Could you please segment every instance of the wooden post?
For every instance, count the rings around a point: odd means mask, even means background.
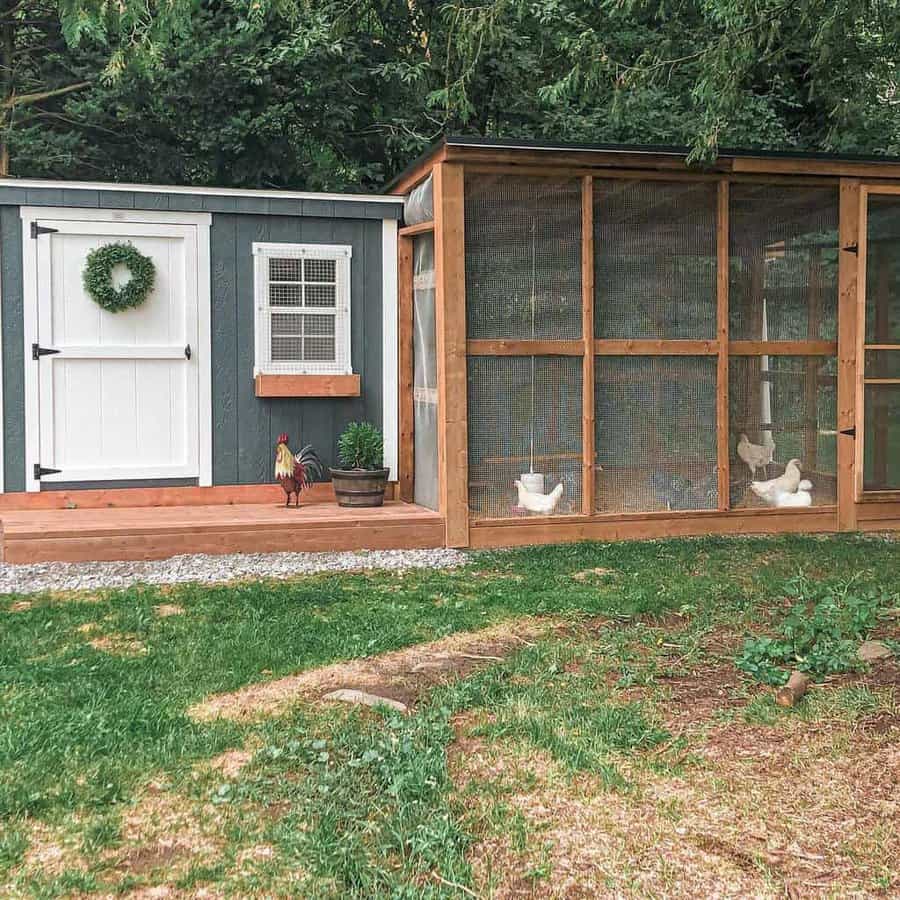
[[[413,333],[413,238],[401,236],[398,240],[398,252],[399,378],[399,498],[406,502],[413,502],[414,498],[414,356]]]
[[[806,359],[804,386],[805,410],[804,441],[806,453],[803,462],[804,471],[816,472],[818,464],[818,376],[821,359],[811,356]],[[807,336],[810,341],[818,340],[821,316],[821,252],[817,247],[811,250],[808,278]]]
[[[858,327],[860,317],[859,303],[863,295],[858,290],[858,271],[859,257],[864,251],[864,242],[860,233],[860,215],[861,193],[859,179],[843,178],[840,184],[839,253],[838,365],[837,390],[838,413],[837,417],[838,527],[846,532],[857,528],[856,504],[856,443],[862,441],[861,433],[856,440],[842,432],[857,426],[857,381]],[[858,254],[846,249],[858,245]]]
[[[718,343],[717,366],[717,437],[718,509],[724,512],[730,508],[730,451],[729,402],[729,362],[728,351],[729,329],[729,265],[730,259],[729,236],[729,182],[723,179],[718,183],[717,214],[717,339]]]
[[[434,170],[436,306],[436,345],[438,368],[438,465],[440,512],[445,516],[446,544],[451,547],[466,547],[469,542],[467,431],[467,370],[466,341],[467,331],[465,297],[464,180],[462,164],[440,163]]]
[[[585,175],[582,180],[582,327],[583,347],[582,440],[583,448],[582,512],[588,516],[594,511],[596,452],[595,448],[594,347],[594,251],[593,228],[593,178]]]

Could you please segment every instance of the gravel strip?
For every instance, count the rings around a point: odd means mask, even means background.
[[[22,564],[0,564],[0,594],[33,593],[48,590],[62,591],[125,587],[139,583],[172,584],[189,582],[210,583],[261,577],[284,579],[321,572],[342,572],[366,570],[404,570],[420,568],[455,568],[468,562],[465,553],[450,549],[428,549],[424,550],[390,550],[339,552],[211,555],[182,555],[163,560],[138,561]]]

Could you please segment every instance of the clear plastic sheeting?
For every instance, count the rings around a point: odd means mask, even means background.
[[[580,339],[582,325],[581,268],[581,182],[577,179],[566,179],[470,174],[465,177],[465,259],[468,338],[473,339]]]
[[[833,357],[771,356],[732,357],[729,362],[729,389],[731,504],[734,508],[776,506],[766,497],[754,492],[750,481],[765,482],[780,477],[790,459],[798,459],[802,477],[810,482],[811,505],[829,505],[836,502],[837,405],[837,360]]]
[[[595,509],[601,513],[715,509],[718,505],[716,387],[717,365],[715,357],[661,356],[635,357],[597,357],[595,361],[595,435],[597,462]]]
[[[438,510],[438,409],[435,304],[434,240],[432,232],[416,236],[413,240],[413,330],[414,380],[414,499],[417,504],[434,510]]]
[[[715,337],[717,257],[716,240],[717,189],[715,183],[603,180],[594,181],[595,337],[609,339],[711,339]]]
[[[469,501],[472,516],[477,519],[523,517],[536,514],[559,515],[581,512],[582,498],[582,362],[577,357],[468,357],[468,423]],[[529,510],[522,506],[515,482],[530,473],[542,476],[542,493],[538,488],[530,493],[545,495],[525,499],[539,508]]]
[[[837,188],[776,185],[732,184],[730,188],[730,284],[729,289],[730,339],[734,341],[761,341],[836,340],[838,285],[838,215],[839,197]]]
[[[404,205],[403,216],[405,225],[413,225],[433,221],[434,217],[433,190],[433,177],[430,173],[426,178],[410,191],[404,198]]]

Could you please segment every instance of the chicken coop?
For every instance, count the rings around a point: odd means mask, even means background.
[[[403,174],[390,189],[404,198],[404,220],[399,232],[400,396],[400,496],[442,512],[449,545],[481,547],[569,540],[728,532],[872,530],[900,527],[900,161],[728,151],[708,167],[689,166],[682,151],[446,138]]]

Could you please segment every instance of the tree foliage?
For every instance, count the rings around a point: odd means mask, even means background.
[[[709,158],[724,146],[900,154],[900,93],[897,88],[900,47],[900,0],[497,0],[355,0],[253,0],[247,4],[207,0],[195,9],[172,0],[158,23],[136,15],[132,36],[122,15],[109,26],[93,4],[86,22],[60,4],[53,49],[22,64],[35,85],[89,84],[36,103],[8,129],[13,173],[181,183],[333,189],[351,185],[378,186],[443,132],[592,141],[690,146],[695,159]]]

